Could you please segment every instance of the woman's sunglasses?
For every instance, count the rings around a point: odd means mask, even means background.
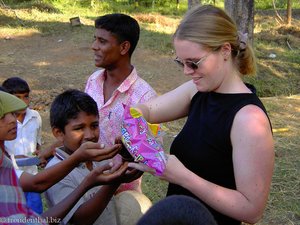
[[[184,61],[180,60],[177,56],[175,60],[174,58],[174,62],[176,62],[179,66],[183,68],[185,64],[188,68],[195,70],[197,70],[202,62],[212,53],[210,53],[205,56],[201,57],[197,62],[191,61],[190,60]]]

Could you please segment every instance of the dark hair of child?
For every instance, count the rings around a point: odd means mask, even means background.
[[[76,119],[80,112],[84,112],[90,115],[94,115],[98,117],[99,116],[98,111],[97,105],[93,98],[87,94],[81,91],[73,89],[65,91],[57,96],[54,100],[51,105],[50,114],[50,124],[52,128],[58,128],[64,132],[64,128],[68,123],[70,119]]]
[[[30,91],[30,90],[29,86],[27,82],[21,78],[17,77],[13,77],[6,79],[2,84],[2,86],[6,89],[8,93],[13,94],[20,94],[29,93]]]
[[[182,195],[173,195],[165,198],[166,199],[161,200],[151,207],[141,218],[136,225],[217,225],[212,215],[204,205],[197,200],[191,197]]]

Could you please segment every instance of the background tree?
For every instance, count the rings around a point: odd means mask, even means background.
[[[237,25],[238,26],[238,30],[244,33],[248,33],[249,42],[253,44],[253,40],[254,20],[254,0],[242,0],[244,1],[238,0],[225,0],[224,5],[225,3],[225,9],[229,15],[230,15]]]
[[[292,0],[287,0],[287,25],[290,26],[291,25],[292,15]]]
[[[274,0],[272,0],[273,8],[276,16],[275,18],[278,23],[282,25],[283,24],[285,24],[289,26],[291,25],[292,17],[292,0],[287,0],[286,5],[287,3],[286,8],[286,21],[281,17],[278,11]]]
[[[201,0],[188,0],[188,9],[190,9],[196,5],[200,5],[199,4],[201,5]]]

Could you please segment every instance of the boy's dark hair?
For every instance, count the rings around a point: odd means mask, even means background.
[[[139,38],[140,32],[140,28],[138,22],[133,18],[127,15],[118,13],[115,13],[111,14],[107,14],[103,16],[99,17],[95,20],[95,28],[100,29],[104,29],[111,32],[112,34],[116,36],[117,40],[121,43],[125,41],[129,41],[130,43],[129,55],[131,56],[137,45]]]
[[[2,84],[2,86],[6,89],[8,93],[13,94],[18,94],[29,93],[30,91],[30,89],[28,83],[26,81],[19,77],[13,77],[6,79]]]
[[[191,197],[182,195],[173,195],[161,200],[151,207],[141,218],[137,223],[137,225],[197,225],[217,225],[212,215],[204,205],[199,201]]]
[[[94,115],[98,117],[99,116],[98,111],[97,104],[92,97],[85,93],[81,91],[73,89],[68,89],[70,90],[65,91],[57,96],[54,100],[51,105],[50,114],[50,123],[52,128],[57,128],[64,132],[64,128],[68,123],[70,119],[76,119],[80,112],[84,112],[90,115]]]
[[[7,92],[8,92],[7,89],[2,86],[0,86],[0,91]]]

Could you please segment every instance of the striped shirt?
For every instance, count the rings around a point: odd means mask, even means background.
[[[24,225],[28,224],[32,225],[39,224],[47,224],[44,219],[31,210],[26,204],[25,196],[19,182],[12,164],[9,158],[7,157],[2,149],[0,149],[0,210],[0,224],[20,224]]]

